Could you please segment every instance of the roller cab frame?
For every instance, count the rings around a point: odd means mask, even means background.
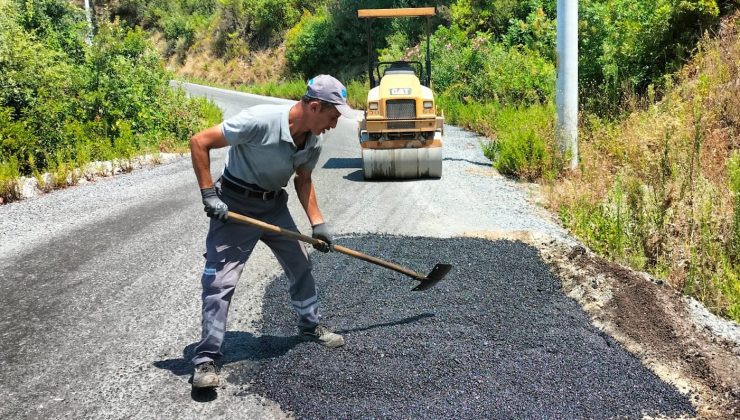
[[[379,9],[358,9],[358,17],[366,20],[368,48],[368,73],[370,86],[364,118],[360,121],[358,134],[362,153],[364,179],[392,178],[439,178],[442,174],[442,139],[444,128],[444,116],[438,115],[434,94],[431,88],[431,57],[429,44],[430,18],[437,13],[434,7],[417,8]],[[372,20],[376,18],[395,18],[400,17],[426,17],[426,63],[409,61],[373,62],[374,53],[372,41]]]

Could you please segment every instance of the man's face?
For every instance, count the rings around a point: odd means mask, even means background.
[[[322,104],[318,101],[311,101],[309,104],[309,110],[311,114],[311,120],[310,129],[313,134],[317,136],[327,131],[336,127],[339,118],[341,114],[339,112],[334,106],[328,105],[324,105],[324,109],[322,111]]]

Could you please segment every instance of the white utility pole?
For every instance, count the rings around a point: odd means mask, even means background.
[[[578,0],[557,0],[557,66],[556,99],[557,117],[556,134],[560,150],[571,154],[570,169],[575,170],[578,165],[578,140],[577,136],[578,122]]]
[[[91,45],[92,44],[93,30],[93,26],[91,13],[90,0],[84,0],[84,6],[86,18],[88,25],[88,32],[85,38],[86,44]]]

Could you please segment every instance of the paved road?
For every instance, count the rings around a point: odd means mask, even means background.
[[[504,277],[500,269],[479,272],[477,279],[507,279],[506,299],[480,299],[477,327],[460,325],[466,318],[456,318],[454,331],[439,321],[469,309],[469,296],[503,293],[500,289],[480,289],[460,272],[434,294],[406,298],[408,292],[379,286],[389,275],[335,255],[314,257],[326,303],[327,319],[346,331],[351,346],[334,356],[352,369],[354,381],[342,376],[329,376],[335,386],[357,395],[348,406],[347,399],[331,400],[332,392],[304,394],[330,411],[302,411],[296,393],[303,389],[286,379],[302,367],[301,360],[319,360],[323,363],[304,366],[310,374],[323,367],[339,373],[343,366],[330,366],[332,358],[317,358],[317,348],[292,342],[279,267],[267,249],[259,245],[245,270],[230,313],[230,341],[224,373],[226,383],[213,395],[190,394],[188,352],[199,335],[199,282],[206,222],[188,156],[173,162],[0,207],[0,418],[265,418],[343,416],[404,417],[423,415],[423,409],[403,413],[404,399],[394,397],[392,385],[362,398],[361,391],[379,365],[362,349],[393,345],[394,340],[379,341],[379,331],[404,341],[409,348],[396,355],[399,377],[412,365],[428,366],[423,357],[460,359],[467,372],[466,360],[495,363],[490,357],[519,354],[505,349],[524,349],[526,357],[508,360],[505,380],[481,384],[489,399],[526,389],[553,396],[559,392],[546,380],[537,388],[519,388],[545,367],[558,365],[556,379],[581,386],[576,395],[594,395],[590,410],[600,410],[605,417],[643,412],[690,413],[685,400],[642,368],[616,345],[609,352],[611,360],[598,353],[606,340],[590,327],[579,309],[561,293],[530,248],[513,244],[451,237],[532,233],[568,242],[573,240],[528,199],[523,187],[496,174],[481,153],[477,136],[447,126],[443,179],[397,182],[363,182],[353,121],[342,119],[337,129],[326,135],[324,152],[314,175],[320,206],[335,231],[347,244],[402,262],[420,271],[447,257],[461,268],[498,260],[481,256],[524,262]],[[548,353],[553,365],[537,362],[544,351],[514,339],[483,351],[468,339],[457,357],[454,344],[436,353],[414,328],[457,334],[467,330],[474,337],[492,335],[507,340],[493,321],[508,313],[520,292],[532,307],[552,308],[530,319],[554,322],[528,322],[527,340],[553,341],[579,350],[567,360]],[[186,84],[191,94],[209,96],[222,106],[227,117],[266,98]],[[611,391],[627,392],[636,380],[638,392],[656,396],[658,403],[633,398],[622,412],[598,401],[614,401]],[[536,416],[542,404],[535,394],[530,405],[520,398],[506,410],[489,412],[504,416]],[[459,397],[437,407],[436,415],[458,418],[455,406],[468,400]],[[353,411],[351,407],[372,406],[379,395],[388,395],[388,410]],[[544,285],[543,301],[529,300],[528,283]],[[290,206],[302,231],[309,227],[295,199]],[[439,392],[443,384],[429,379],[429,389],[403,390],[407,393]],[[577,380],[589,366],[595,366],[596,382]],[[452,376],[462,390],[471,390],[470,376]],[[559,413],[563,416],[593,413],[564,405]],[[446,291],[462,305],[450,314],[448,298],[438,294]],[[380,318],[373,297],[381,295],[384,309]],[[461,411],[462,416],[483,414],[471,402],[472,411]],[[591,384],[610,382],[618,384],[606,389]],[[527,321],[526,312],[516,311],[516,320]],[[305,382],[305,390],[328,389]],[[214,158],[214,173],[224,154],[220,153]],[[495,374],[482,364],[478,374]],[[619,361],[613,370],[603,360]],[[280,387],[287,384],[294,390],[282,392]],[[570,325],[574,330],[557,332]]]

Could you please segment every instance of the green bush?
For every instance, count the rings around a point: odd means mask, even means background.
[[[305,13],[298,22],[286,35],[286,57],[290,71],[306,78],[314,74],[329,73],[331,68],[337,66],[339,55],[332,56],[333,45],[330,34],[334,28],[331,17],[326,10],[320,10],[317,14]]]
[[[286,82],[268,82],[268,83],[244,86],[243,90],[254,94],[298,100],[306,93],[306,81],[298,79],[294,79]],[[348,94],[347,102],[354,109],[365,109],[367,94],[369,90],[366,83],[357,80],[353,80],[345,84]]]
[[[284,31],[291,27],[298,21],[299,13],[296,9],[293,0],[221,0],[216,17],[217,21],[215,38],[213,44],[216,54],[227,59],[238,57],[246,59],[250,50],[273,47],[280,43]]]
[[[437,97],[437,104],[444,112],[446,123],[458,125],[485,135],[493,140],[482,145],[485,156],[493,162],[493,166],[501,173],[529,181],[552,180],[559,177],[564,167],[565,158],[555,143],[555,108],[551,103],[524,107],[502,106],[492,103],[480,103],[476,102],[464,103],[453,97],[442,95]]]
[[[295,100],[299,100],[306,92],[306,81],[298,79],[293,79],[293,80],[282,82],[266,82],[268,83],[245,86],[245,90],[251,93],[260,95],[277,97]]]
[[[246,4],[241,0],[222,0],[217,15],[217,25],[213,41],[213,49],[216,55],[225,59],[229,59],[237,57],[246,57],[249,52],[249,48],[247,40],[248,22],[246,18],[247,13]]]
[[[60,130],[68,116],[79,116],[80,106],[77,93],[81,90],[83,84],[74,64],[70,63],[69,57],[41,42],[18,23],[19,15],[15,13],[11,3],[5,3],[5,9],[8,13],[1,18],[0,31],[0,109],[4,109],[3,116],[7,118],[2,127],[3,131],[0,135],[3,139],[0,149],[0,155],[17,156],[21,173],[30,173],[31,167],[28,160],[32,156],[41,165],[45,165],[45,155],[51,155],[61,143],[62,138]],[[71,96],[66,99],[60,96],[60,92]]]
[[[0,5],[0,163],[0,193],[5,200],[18,198],[11,179],[31,175],[43,180],[43,172],[51,173],[51,182],[43,184],[48,188],[77,181],[75,168],[92,161],[119,158],[129,159],[135,154],[144,151],[182,148],[194,132],[221,119],[220,113],[214,105],[204,101],[188,99],[183,92],[172,90],[168,84],[170,76],[164,69],[156,52],[141,29],[128,29],[117,21],[101,24],[91,46],[83,45],[84,60],[58,49],[57,38],[45,32],[26,28],[22,25],[30,14],[28,1],[22,14],[14,3],[2,1]],[[33,9],[34,19],[63,34],[67,30],[66,15],[62,13],[39,16],[45,9]]]
[[[581,103],[589,110],[602,115],[620,113],[626,97],[646,92],[650,85],[655,86],[660,94],[665,80],[664,75],[676,71],[685,61],[694,49],[703,32],[717,26],[720,9],[716,0],[689,0],[680,2],[673,0],[584,0],[579,3],[579,76]],[[453,27],[458,28],[463,38],[480,38],[482,34],[492,45],[500,42],[510,47],[525,47],[555,65],[555,1],[533,0],[518,2],[507,0],[482,1],[476,0],[459,0],[451,6]],[[453,48],[464,47],[455,53],[455,60],[472,61],[468,64],[476,71],[480,70],[464,43],[450,42]],[[463,86],[469,83],[464,72],[461,82]],[[437,35],[444,38],[447,34],[442,30]]]
[[[510,47],[522,46],[536,52],[543,57],[547,58],[551,62],[555,62],[556,58],[556,24],[554,16],[548,16],[543,8],[538,8],[531,11],[525,20],[517,19],[512,19],[507,31],[502,37],[504,44]]]
[[[283,33],[286,29],[290,28],[297,22],[300,15],[293,5],[291,0],[252,0],[248,2],[248,13],[251,20],[250,31],[252,35],[253,42],[261,46],[270,46],[278,43]]]
[[[127,23],[129,27],[140,26],[146,29],[155,28],[164,31],[167,20],[177,20],[186,21],[190,18],[213,18],[219,6],[219,0],[121,0],[106,5],[112,21],[118,18],[122,21]]]
[[[453,97],[449,97],[445,95],[437,95],[436,99],[438,109],[444,113],[445,121],[448,124],[457,125],[493,138],[495,135],[495,118],[500,109],[499,104],[491,103],[472,102],[464,103]]]
[[[639,238],[640,230],[636,228],[634,208],[629,204],[641,198],[634,193],[639,193],[639,182],[630,176],[620,174],[616,178],[604,200],[592,200],[585,195],[581,196],[574,202],[560,208],[560,216],[566,226],[592,249],[600,254],[622,262],[629,262],[639,269],[644,269],[645,261],[642,244]]]
[[[323,73],[331,74],[349,80],[367,72],[367,55],[366,20],[357,18],[357,10],[361,8],[377,8],[418,7],[427,6],[427,2],[410,0],[368,0],[361,2],[353,0],[337,0],[332,2],[328,2],[326,7],[306,11],[298,22],[286,35],[286,55],[290,71],[304,78]],[[394,32],[403,32],[410,42],[415,42],[423,34],[425,22],[421,19],[373,19],[371,23],[374,49],[372,60],[376,59],[375,52],[387,47],[387,38]],[[439,23],[440,19],[433,19],[432,30]]]
[[[64,0],[27,0],[25,1],[16,1],[18,13],[17,21],[26,31],[30,32],[36,37],[45,41],[46,46],[58,51],[63,52],[75,61],[81,61],[84,57],[84,42],[89,29],[83,10],[79,8],[71,6],[69,2]]]
[[[492,43],[489,36],[482,34],[471,40],[458,28],[454,26],[450,28],[440,28],[432,38],[433,69],[432,76],[433,85],[437,91],[463,102],[495,102],[505,105],[528,105],[547,102],[554,97],[555,79],[555,70],[553,65],[539,54],[524,47],[507,47],[499,43]]]
[[[729,189],[733,197],[733,215],[732,230],[728,240],[728,249],[731,261],[735,264],[740,265],[740,153],[736,149],[727,161],[727,166],[729,178]]]
[[[216,12],[218,4],[217,0],[156,0],[152,1],[136,0],[123,0],[111,4],[108,9],[112,20],[119,19],[131,28],[138,26],[148,29],[155,29],[161,32],[166,42],[164,54],[167,58],[175,54],[180,61],[184,60],[190,47],[194,44],[199,34],[203,33],[208,27]]]
[[[205,17],[198,15],[183,16],[181,15],[173,15],[163,18],[160,22],[164,36],[167,41],[167,48],[165,52],[165,56],[169,56],[173,54],[177,54],[179,59],[183,60],[188,50],[195,42],[197,31],[206,26],[208,22]]]
[[[88,73],[87,104],[90,118],[103,121],[106,128],[112,136],[118,136],[118,121],[130,121],[133,130],[138,133],[152,130],[162,123],[162,112],[167,109],[157,108],[152,100],[161,99],[165,108],[167,95],[164,89],[168,85],[169,76],[162,67],[157,53],[146,40],[146,36],[140,28],[129,29],[115,22],[113,24],[101,26],[88,56],[86,69]]]
[[[536,105],[531,107],[521,108],[507,107],[503,108],[496,114],[494,126],[496,137],[492,147],[486,155],[494,162],[494,167],[502,174],[511,175],[524,180],[533,181],[543,178],[549,180],[556,178],[560,173],[563,167],[563,159],[554,141],[555,110],[553,105]]]
[[[526,19],[527,15],[533,10],[547,6],[553,17],[555,2],[551,1],[546,2],[539,0],[518,1],[514,0],[494,0],[490,1],[478,0],[458,0],[451,6],[452,22],[471,36],[479,32],[486,32],[493,35],[501,35],[507,32],[511,21],[520,21]]]
[[[354,109],[365,109],[367,100],[367,96],[369,91],[369,86],[366,82],[359,80],[352,80],[345,83],[347,90],[347,100],[349,105]]]
[[[20,196],[20,191],[18,183],[18,180],[20,176],[18,160],[15,156],[8,158],[0,155],[0,204],[18,199]]]
[[[671,0],[586,0],[579,3],[579,55],[588,59],[579,60],[579,78],[584,86],[581,90],[582,102],[592,111],[599,113],[618,112],[625,92],[644,93],[650,84],[662,86],[665,74],[674,72],[683,64],[693,50],[703,31],[717,24],[719,9],[716,0],[689,0],[678,2]]]

